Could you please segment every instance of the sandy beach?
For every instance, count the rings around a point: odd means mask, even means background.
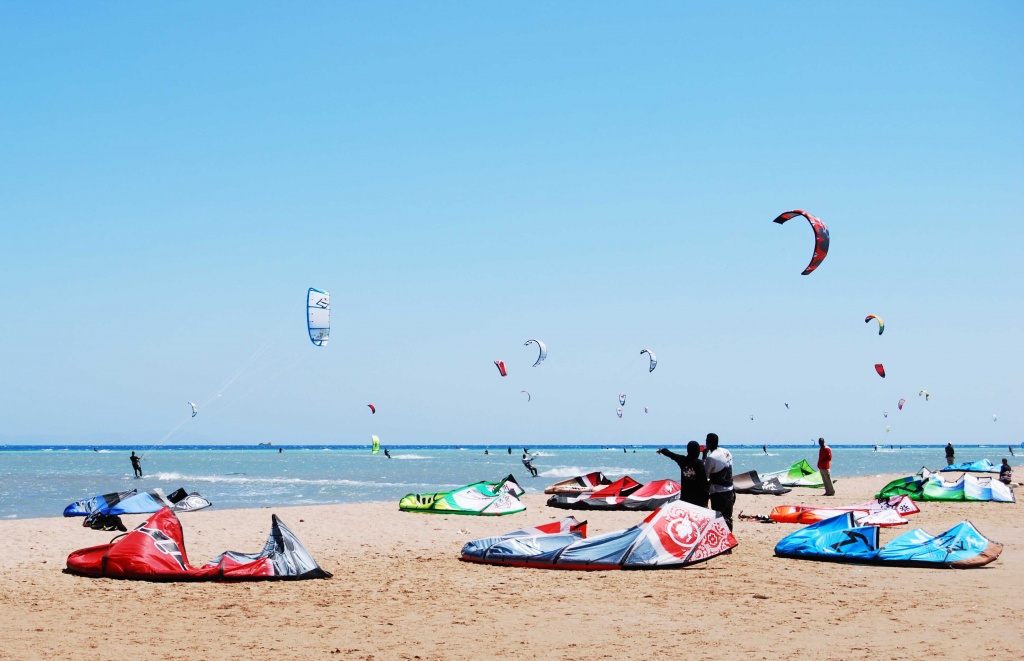
[[[968,518],[987,536],[1005,546],[1001,558],[986,568],[969,570],[866,567],[775,558],[772,547],[794,526],[736,521],[736,552],[684,570],[628,572],[574,572],[479,566],[458,561],[460,548],[468,540],[561,518],[565,512],[544,507],[545,496],[529,495],[527,513],[497,518],[406,514],[394,502],[274,509],[334,579],[296,582],[173,584],[86,578],[62,573],[68,552],[107,541],[114,535],[82,528],[78,519],[50,518],[0,521],[0,641],[0,659],[246,658],[467,659],[521,655],[538,659],[629,658],[877,659],[927,655],[1009,658],[1024,648],[1019,602],[1024,584],[1024,532],[1017,503],[924,503],[910,524],[936,534]],[[270,509],[209,510],[181,516],[191,563],[200,564],[225,550],[254,551],[261,549],[270,525]],[[802,489],[780,497],[739,495],[735,513],[766,513],[779,504],[856,504],[872,496],[892,476],[874,476],[840,480],[835,500]],[[643,513],[597,513],[588,516],[591,535],[625,528],[643,519]],[[883,543],[908,528],[883,531]],[[146,517],[125,517],[129,529]]]

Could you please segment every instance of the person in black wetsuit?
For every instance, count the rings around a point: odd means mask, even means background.
[[[384,454],[386,457],[386,458],[390,459],[391,457],[389,450],[386,447],[384,450]]]
[[[955,464],[955,451],[950,441],[945,448],[945,455],[947,466]]]
[[[132,450],[130,458],[134,473],[134,477],[138,478],[142,477],[141,461],[140,457],[136,456],[135,452]]]
[[[695,441],[690,441],[687,446],[687,452],[685,456],[674,453],[666,448],[658,449],[657,453],[676,462],[680,468],[680,500],[705,508],[708,506],[709,492],[708,480],[700,454],[700,445]]]

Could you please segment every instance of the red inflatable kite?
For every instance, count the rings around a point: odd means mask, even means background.
[[[507,373],[504,362],[501,360],[495,360],[494,363],[498,369],[502,377],[506,377]]]
[[[884,367],[882,364],[875,364],[874,367],[875,371],[877,372],[880,377],[885,378],[886,375]]]

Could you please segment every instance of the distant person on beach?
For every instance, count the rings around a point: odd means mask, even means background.
[[[955,451],[950,441],[945,447],[945,457],[947,466],[955,464]]]
[[[532,461],[533,457],[531,455],[524,453],[522,458],[522,462],[524,466],[529,470],[533,478],[538,476],[538,470],[532,465]]]
[[[1006,458],[1003,458],[999,473],[999,481],[1007,485],[1010,485],[1012,478],[1012,469]]]
[[[680,500],[702,507],[707,508],[709,496],[709,487],[707,475],[700,457],[700,445],[695,441],[689,441],[686,455],[680,455],[672,452],[666,448],[657,449],[657,454],[667,457],[677,463],[680,469]]]
[[[718,511],[725,519],[730,531],[733,529],[733,510],[735,502],[735,493],[733,489],[733,459],[731,454],[728,450],[719,447],[719,437],[714,433],[708,433],[706,439],[706,451],[703,463],[709,481],[710,503],[711,509]]]
[[[386,458],[390,459],[391,457],[391,455],[388,449],[386,447],[384,450],[384,454]]]
[[[832,451],[826,444],[823,438],[818,438],[819,450],[819,455],[817,465],[820,472],[825,489],[825,496],[834,496],[835,492],[830,473],[830,468],[832,457]]]
[[[138,478],[142,478],[141,458],[137,456],[132,450],[130,458],[134,473],[134,477]]]

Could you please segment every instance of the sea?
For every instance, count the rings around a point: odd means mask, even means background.
[[[641,482],[679,477],[675,463],[655,453],[657,446],[548,445],[528,447],[540,475],[532,478],[521,462],[524,447],[493,446],[407,445],[390,447],[391,458],[371,453],[369,446],[286,445],[282,446],[169,445],[153,446],[0,445],[0,519],[60,516],[68,503],[96,495],[137,488],[140,492],[157,487],[168,493],[180,488],[203,495],[218,508],[246,508],[384,501],[397,502],[405,494],[442,491],[480,480],[497,480],[512,473],[528,493],[540,493],[552,482],[599,470],[613,479],[627,474]],[[833,446],[833,477],[916,472],[923,466],[937,469],[945,464],[942,444],[905,446]],[[783,470],[803,458],[815,465],[817,444],[780,446],[726,446],[734,455],[734,473],[756,470],[760,473]],[[987,458],[997,465],[1004,456],[1016,465],[1006,446],[957,446],[957,461],[971,461]],[[129,457],[132,450],[142,457],[143,478],[134,480]]]

